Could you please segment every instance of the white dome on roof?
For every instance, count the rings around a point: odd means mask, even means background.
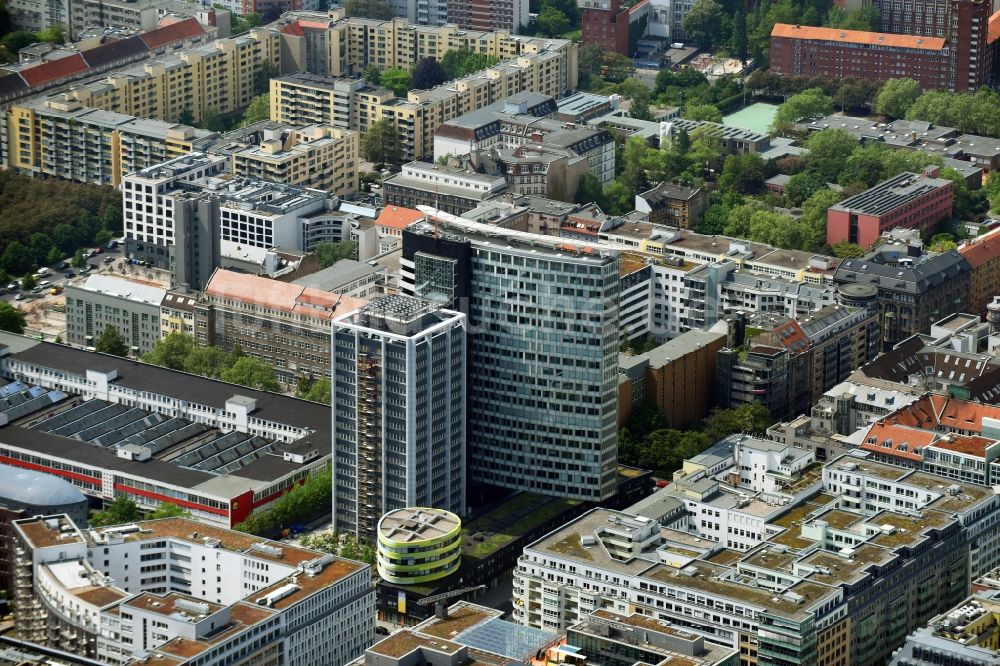
[[[62,506],[85,502],[86,498],[76,487],[54,475],[22,469],[0,463],[0,504],[4,499],[25,505],[42,507],[51,506]]]

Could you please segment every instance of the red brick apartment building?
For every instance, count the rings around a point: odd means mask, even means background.
[[[830,245],[844,240],[866,247],[871,245],[883,232],[895,228],[916,228],[925,232],[952,213],[953,181],[940,178],[938,167],[928,167],[923,174],[904,172],[865,191],[828,208],[827,241]]]
[[[948,53],[944,38],[925,37],[781,24],[775,24],[771,34],[770,69],[775,74],[882,80],[900,77],[908,77],[918,81],[924,89],[948,89],[949,71]]]
[[[973,91],[991,81],[997,40],[1000,35],[1000,11],[991,17],[989,0],[950,0],[951,27],[949,33],[939,36],[884,33],[782,24],[775,24],[771,34],[770,70],[776,74],[862,79],[878,81],[904,77],[918,81],[923,89],[941,89],[959,91]]]
[[[630,8],[622,7],[620,0],[579,0],[581,12],[581,44],[596,44],[605,50],[630,55],[630,25],[649,13],[650,5],[648,0],[643,0]]]

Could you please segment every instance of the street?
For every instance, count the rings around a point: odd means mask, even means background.
[[[35,336],[40,335],[47,340],[53,340],[58,336],[66,339],[65,295],[63,290],[67,284],[81,284],[89,274],[96,273],[107,274],[113,272],[121,274],[124,248],[120,245],[112,250],[105,249],[102,253],[88,259],[88,265],[95,267],[83,274],[76,268],[61,269],[62,261],[47,267],[50,272],[38,278],[39,286],[27,291],[20,288],[10,289],[12,281],[0,285],[0,300],[8,302],[24,311],[26,315],[26,334]],[[57,286],[59,293],[52,295],[51,290]],[[73,257],[67,257],[63,261],[70,264]],[[49,282],[45,287],[40,286],[43,281]],[[66,278],[67,272],[72,273],[72,277]],[[113,261],[104,263],[109,257]]]

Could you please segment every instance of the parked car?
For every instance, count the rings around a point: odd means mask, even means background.
[[[381,626],[376,626],[375,631],[376,635],[388,636],[390,632],[389,632],[388,628]]]
[[[71,279],[77,276],[76,275],[73,271],[68,271],[64,273],[64,277],[67,279]]]
[[[7,285],[7,289],[14,290],[19,290],[21,285],[17,282],[12,282]]]
[[[108,242],[105,246],[107,250],[113,250],[117,248],[119,244],[117,240],[113,240]]]
[[[110,264],[114,262],[114,257],[109,256],[104,259],[104,263],[106,264]]]
[[[71,264],[69,262],[63,261],[60,265],[60,269],[62,270],[66,270],[70,268],[71,268]]]
[[[103,247],[98,246],[95,250],[96,254],[101,254],[105,251]]]
[[[16,301],[20,301],[24,299],[25,298],[24,294],[19,292],[19,293],[16,294],[15,299]]]

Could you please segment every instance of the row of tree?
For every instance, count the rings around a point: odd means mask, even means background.
[[[819,252],[832,252],[840,256],[856,256],[862,249],[848,244],[838,244],[831,248],[826,247],[827,208],[839,201],[905,171],[918,172],[926,165],[942,163],[941,157],[916,151],[894,150],[876,142],[861,146],[855,137],[841,129],[828,129],[811,135],[805,145],[809,152],[803,157],[790,157],[768,163],[755,154],[726,157],[717,181],[718,189],[712,191],[708,208],[695,226],[698,233],[731,235],[785,248]],[[982,209],[987,193],[970,190],[961,175],[953,169],[944,168],[941,175],[954,183],[953,216],[957,219],[970,219]],[[766,193],[763,182],[777,172],[790,176],[782,196]],[[801,209],[799,217],[773,210],[774,206]],[[842,189],[831,188],[830,184],[840,185]]]
[[[104,509],[96,512],[90,517],[88,522],[91,527],[100,527],[124,524],[146,519],[151,520],[164,518],[190,516],[190,512],[176,504],[166,503],[161,503],[155,510],[144,515],[142,511],[133,500],[124,495],[120,495]]]
[[[376,551],[374,545],[367,543],[359,544],[354,535],[349,533],[341,534],[331,531],[303,536],[300,542],[302,546],[315,549],[348,559],[361,561],[370,564],[375,564]]]
[[[935,90],[921,92],[920,84],[910,78],[888,80],[882,87],[875,104],[875,112],[891,118],[925,121],[936,125],[956,128],[962,132],[1000,138],[1000,94],[989,88],[983,87],[974,93],[954,92]]]
[[[182,371],[252,388],[269,391],[280,391],[280,386],[277,381],[272,367],[257,359],[246,355],[238,348],[228,351],[216,346],[198,346],[193,338],[177,332],[173,332],[157,341],[152,350],[143,355],[142,360],[151,364]]]
[[[276,500],[268,509],[254,513],[245,521],[235,526],[237,530],[261,536],[270,537],[278,536],[282,530],[297,524],[308,522],[330,512],[330,504],[332,493],[332,472],[328,466],[325,471],[309,477]]]
[[[79,184],[54,180],[39,180],[8,171],[0,171],[0,269],[11,275],[24,275],[39,266],[51,265],[81,248],[106,242],[122,231],[121,195],[113,187]]]
[[[669,478],[675,470],[680,469],[684,460],[700,453],[719,440],[731,434],[742,433],[762,435],[774,421],[765,406],[756,404],[746,404],[734,409],[716,409],[703,420],[699,427],[683,430],[672,428],[663,413],[654,406],[647,403],[636,409],[619,433],[618,460],[623,464],[653,470],[658,477]]]
[[[766,68],[769,52],[771,30],[776,23],[783,23],[816,26],[824,25],[841,29],[864,30],[879,30],[879,10],[873,5],[848,10],[837,7],[829,0],[780,0],[774,3],[766,0],[748,5],[738,0],[696,0],[681,23],[688,38],[702,48],[733,56],[743,61],[752,57],[757,64]]]

